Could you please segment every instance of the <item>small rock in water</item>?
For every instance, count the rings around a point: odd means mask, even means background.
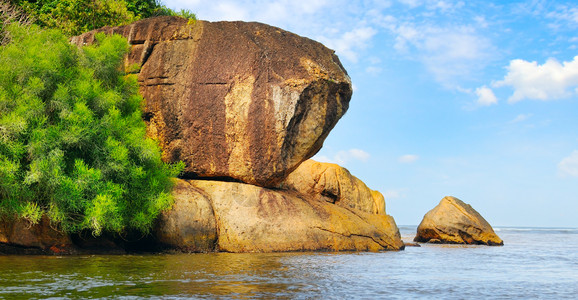
[[[467,244],[488,245],[492,246],[499,245],[503,245],[503,241],[497,236],[489,223],[476,211],[469,205],[454,197],[448,196],[443,198],[437,206],[426,214],[417,229],[417,233],[414,242],[420,242],[458,244]]]

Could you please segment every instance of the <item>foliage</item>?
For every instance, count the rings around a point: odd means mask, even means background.
[[[191,12],[187,10],[180,10],[178,13],[163,5],[157,0],[11,0],[14,4],[24,9],[26,13],[36,19],[36,23],[44,27],[61,29],[68,36],[75,35],[105,26],[113,26],[124,25],[140,19],[153,16],[168,15],[179,16],[191,19],[196,20],[196,16]]]
[[[136,20],[135,14],[127,9],[127,3],[123,0],[42,0],[38,1],[26,0],[15,0],[14,2],[23,8],[27,13],[35,18],[37,23],[44,27],[61,29],[66,35],[76,35],[83,32],[109,25],[113,26],[127,24]]]
[[[5,27],[12,23],[30,24],[30,20],[27,15],[22,12],[19,8],[7,2],[0,0],[0,45],[7,44],[10,40],[10,38],[5,31]]]
[[[196,14],[187,9],[180,9],[179,11],[175,11],[163,5],[159,7],[159,8],[155,13],[156,16],[164,15],[171,16],[177,16],[189,19],[190,20],[197,21]]]
[[[158,214],[171,206],[170,191],[173,179],[182,169],[182,163],[171,166],[162,163],[158,143],[145,137],[146,126],[142,119],[142,101],[134,75],[124,75],[118,68],[128,48],[126,40],[119,36],[96,35],[96,45],[79,49],[71,45],[63,34],[55,30],[43,30],[35,26],[12,24],[6,27],[12,38],[10,43],[0,47],[0,216],[18,215],[36,223],[44,213],[65,232],[77,232],[87,228],[97,235],[103,231],[120,232],[131,228],[147,232]]]

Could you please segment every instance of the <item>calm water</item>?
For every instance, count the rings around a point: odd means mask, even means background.
[[[405,299],[420,298],[443,299],[562,299],[578,299],[578,229],[497,228],[498,233],[505,243],[504,247],[425,245],[421,248],[409,247],[400,252],[368,253],[301,253],[279,254],[225,254],[91,256],[55,257],[0,256],[0,298],[10,299],[50,298],[55,299],[78,298],[104,298],[127,299],[157,298],[172,299],[234,298],[349,299]],[[405,241],[412,240],[416,227],[401,226],[401,232]]]

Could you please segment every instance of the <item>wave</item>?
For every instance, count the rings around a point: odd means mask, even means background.
[[[578,228],[553,227],[494,227],[494,232],[514,232],[537,233],[550,233],[571,234],[578,234]]]

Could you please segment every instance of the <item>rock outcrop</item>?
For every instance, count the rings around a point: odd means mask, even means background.
[[[184,160],[188,178],[227,178],[266,187],[274,187],[302,162],[315,154],[321,147],[324,140],[341,116],[346,112],[352,92],[350,79],[333,51],[314,41],[268,25],[258,23],[189,21],[176,17],[157,17],[114,28],[107,27],[73,38],[72,42],[78,45],[94,43],[95,32],[117,33],[126,37],[131,45],[131,51],[126,62],[128,69],[137,69],[141,93],[145,99],[149,135],[160,140],[164,159],[169,162]]]
[[[392,217],[382,214],[373,214],[353,209],[349,209],[323,201],[303,197],[294,191],[274,190],[241,183],[203,180],[181,180],[176,191],[176,202],[173,209],[163,214],[157,232],[158,237],[168,248],[196,251],[252,252],[303,251],[321,250],[332,251],[365,251],[398,250],[404,248],[398,229]],[[212,206],[212,210],[206,209],[207,203]],[[187,220],[181,216],[190,216]]]
[[[418,242],[429,242],[433,240],[437,243],[468,244],[503,245],[503,241],[497,236],[489,223],[476,211],[469,205],[457,198],[449,196],[445,196],[436,207],[428,212],[424,217],[417,230],[417,234],[413,241]]]
[[[368,213],[385,215],[385,200],[382,194],[367,187],[366,184],[356,177],[350,174],[348,170],[336,164],[317,162],[313,160],[308,160],[304,162],[281,183],[280,188],[296,191],[304,197],[311,199],[326,201],[347,208],[357,209]]]
[[[139,233],[134,236],[127,236],[121,237],[117,235],[109,235],[105,233],[101,236],[95,237],[89,232],[82,232],[74,234],[68,234],[63,232],[58,228],[58,224],[52,224],[45,214],[37,224],[31,224],[28,220],[20,218],[9,218],[5,216],[0,219],[0,255],[6,254],[29,255],[58,255],[81,254],[124,254],[128,251],[143,251],[148,250],[153,251],[161,248],[156,245],[156,241],[152,241],[145,238]]]
[[[43,216],[37,224],[33,225],[25,219],[0,219],[0,254],[63,254],[72,253],[74,248],[73,243],[70,237],[57,230],[50,226],[50,222],[46,216]]]
[[[45,218],[37,226],[27,226],[24,220],[0,222],[0,254],[4,248],[18,253],[18,247],[35,250],[40,254],[106,252],[111,249],[120,251],[171,250],[190,252],[207,252],[350,251],[400,250],[405,247],[394,219],[386,214],[384,198],[379,192],[372,190],[342,167],[307,160],[320,149],[325,138],[348,107],[352,91],[350,80],[333,51],[312,40],[261,23],[191,21],[176,17],[158,17],[119,27],[107,27],[72,38],[72,42],[78,45],[93,43],[96,32],[117,33],[127,38],[131,48],[124,67],[137,74],[146,105],[144,116],[148,135],[159,140],[163,150],[163,159],[168,162],[185,161],[186,167],[183,179],[178,179],[173,192],[175,202],[173,208],[160,214],[151,236],[112,235],[95,238],[84,234],[66,235],[51,228],[49,221]]]

